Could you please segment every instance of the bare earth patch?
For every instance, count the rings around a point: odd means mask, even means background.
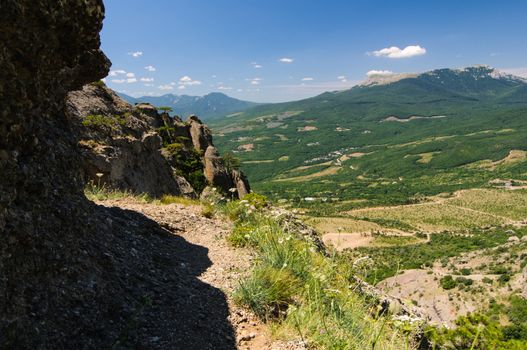
[[[306,132],[318,130],[319,129],[315,126],[305,126],[303,127],[299,127],[297,130],[300,132]]]

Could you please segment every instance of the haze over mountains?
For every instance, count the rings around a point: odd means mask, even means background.
[[[120,96],[131,104],[142,102],[146,102],[158,107],[163,106],[167,106],[172,108],[174,114],[184,117],[193,114],[199,115],[204,120],[212,119],[220,117],[245,110],[248,108],[258,105],[257,103],[240,100],[230,97],[222,93],[215,92],[202,96],[195,96],[183,95],[167,94],[160,96],[144,96],[136,98],[119,92]]]

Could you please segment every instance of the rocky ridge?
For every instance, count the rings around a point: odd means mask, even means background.
[[[138,193],[147,193],[157,198],[165,194],[195,197],[207,186],[217,187],[222,193],[238,198],[250,192],[249,184],[245,176],[237,170],[228,168],[214,146],[209,128],[196,116],[191,116],[185,123],[177,117],[171,117],[166,113],[159,113],[155,107],[146,103],[140,103],[132,106],[101,82],[84,85],[80,90],[70,92],[67,97],[66,110],[73,123],[79,126],[79,135],[83,161],[82,167],[84,179],[100,186]]]

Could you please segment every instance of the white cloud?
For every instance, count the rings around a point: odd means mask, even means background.
[[[154,80],[154,78],[151,78],[144,77],[140,78],[140,81],[143,82],[153,82]]]
[[[242,89],[238,89],[235,91],[239,92],[243,92],[243,90]]]
[[[126,79],[112,79],[111,82],[118,84],[125,83],[126,81]]]
[[[283,63],[291,63],[295,60],[294,59],[286,57],[282,57],[284,58],[280,58],[279,61]]]
[[[160,85],[159,84],[158,89],[163,90],[171,90],[174,88],[170,85],[166,84],[164,85]]]
[[[218,77],[216,75],[212,75],[213,80],[214,79]]]
[[[371,70],[366,73],[366,74],[369,78],[370,77],[389,76],[394,74],[394,72],[387,70]]]
[[[201,81],[195,80],[194,80],[189,76],[184,76],[180,78],[178,83],[181,85],[201,85]]]
[[[152,72],[156,71],[156,68],[154,66],[150,65],[143,67],[148,71]]]
[[[185,85],[181,85],[179,86],[178,87],[179,90],[184,90],[186,88]]]
[[[343,75],[339,76],[336,78],[340,81],[344,83],[347,82],[347,77]]]
[[[126,79],[126,82],[129,83],[133,83],[137,82],[137,79],[135,78],[130,78]]]
[[[258,69],[263,67],[262,65],[257,63],[258,62],[251,62],[251,64],[253,67],[254,68]]]
[[[232,87],[223,86],[219,86],[218,89],[219,90],[232,90]]]
[[[527,67],[518,67],[520,68],[515,68],[499,69],[499,71],[509,74],[515,75],[518,76],[525,78],[527,78]]]
[[[140,56],[144,53],[141,51],[136,51],[134,52],[129,52],[128,55],[130,55],[135,58],[141,57]]]
[[[126,73],[126,76],[129,78],[134,78],[135,76],[135,74],[131,72],[130,73]]]
[[[126,71],[122,70],[112,70],[109,72],[109,76],[116,76],[120,74],[126,74]]]
[[[257,77],[252,79],[247,79],[250,80],[250,84],[253,85],[259,85],[262,79]]]
[[[311,77],[305,77],[300,80],[305,81],[312,81],[315,79]]]
[[[153,87],[154,85],[155,84],[147,83],[145,84],[144,85],[144,86],[149,87]]]
[[[412,45],[401,49],[398,47],[393,46],[388,48],[384,48],[380,50],[374,51],[369,54],[377,57],[398,58],[406,58],[418,56],[423,55],[427,52],[426,49],[418,45]]]

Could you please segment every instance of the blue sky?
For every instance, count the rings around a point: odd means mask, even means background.
[[[368,72],[419,72],[439,68],[485,64],[527,77],[527,1],[475,1],[469,0],[411,1],[261,0],[105,0],[106,17],[101,35],[103,50],[113,63],[111,75],[105,81],[111,88],[134,96],[147,95],[177,94],[202,95],[216,91],[238,98],[260,102],[288,101],[317,95],[322,92],[348,88],[365,79]]]

